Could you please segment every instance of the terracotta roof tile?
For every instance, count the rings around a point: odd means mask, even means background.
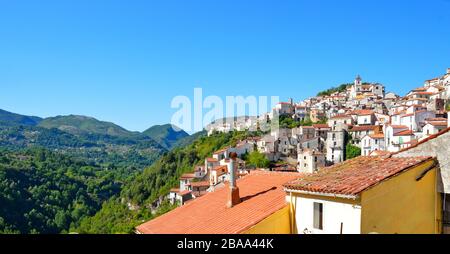
[[[367,131],[372,130],[374,131],[377,126],[375,125],[364,125],[360,126],[354,126],[349,130],[350,132],[357,131]]]
[[[313,124],[313,127],[317,129],[322,129],[331,128],[327,125],[329,124]]]
[[[405,131],[401,131],[394,134],[394,136],[410,136],[414,135],[412,130],[403,130]]]
[[[369,157],[361,156],[356,158],[321,170],[317,173],[308,175],[283,185],[287,190],[296,190],[309,192],[313,192],[319,194],[331,194],[350,195],[354,196],[376,184],[409,168],[432,158],[430,157],[417,157],[395,158],[388,158],[380,156]]]
[[[407,148],[401,150],[397,152],[392,153],[394,156],[394,154],[398,154],[416,147],[420,145],[438,137],[450,131],[450,127],[447,128],[442,130],[439,133],[435,134],[432,135],[426,138],[411,146]]]
[[[184,174],[179,178],[185,180],[193,179],[195,178],[195,174],[193,173],[186,173]]]
[[[137,229],[140,233],[155,234],[231,234],[240,233],[250,228],[274,213],[287,206],[286,195],[281,185],[293,180],[303,175],[297,173],[252,171],[252,173],[239,179],[237,183],[240,189],[241,203],[231,208],[226,208],[226,202],[229,189],[228,184],[223,188],[219,189],[214,192],[208,193],[182,206],[155,219],[138,226]]]
[[[203,187],[210,186],[210,182],[208,181],[201,181],[197,182],[193,182],[191,183],[191,187]]]

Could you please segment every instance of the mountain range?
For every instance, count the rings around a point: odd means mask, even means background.
[[[98,120],[92,117],[76,115],[59,116],[44,118],[22,115],[0,109],[0,146],[12,149],[34,147],[42,147],[98,163],[111,163],[115,165],[125,165],[140,168],[148,166],[163,153],[169,151],[179,143],[184,143],[191,137],[186,132],[170,124],[154,126],[143,132],[133,132],[113,123]]]

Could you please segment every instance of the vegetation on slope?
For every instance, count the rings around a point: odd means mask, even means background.
[[[174,149],[163,156],[151,166],[146,169],[140,174],[123,186],[120,198],[114,198],[108,201],[96,215],[92,217],[84,219],[79,227],[71,229],[73,231],[83,233],[131,233],[135,226],[148,220],[173,208],[164,201],[154,216],[149,211],[161,197],[166,196],[171,188],[178,186],[179,182],[179,178],[183,173],[192,172],[194,165],[203,164],[205,158],[211,156],[213,152],[222,148],[235,145],[239,140],[244,139],[252,134],[245,132],[231,132],[226,134],[222,133],[214,134],[210,136],[201,136],[191,144],[185,147]],[[135,208],[135,210],[128,209],[127,204]]]
[[[42,119],[38,117],[21,115],[13,113],[3,110],[0,109],[0,126],[14,126],[18,125],[33,126],[37,125]]]
[[[31,149],[24,151],[10,151],[0,150],[0,233],[54,233],[67,232],[70,226],[77,226],[84,217],[93,215],[100,207],[103,202],[119,192],[121,183],[118,179],[126,178],[126,174],[122,176],[116,171],[110,171],[104,168],[87,164],[43,149]]]
[[[151,138],[168,150],[172,149],[172,148],[179,140],[188,136],[190,135],[186,133],[186,132],[180,129],[174,129],[171,124],[167,124],[163,125],[156,125],[143,132],[143,134]]]
[[[322,91],[318,93],[317,92],[317,96],[329,96],[334,93],[338,92],[342,92],[346,91],[347,87],[348,87],[354,84],[351,83],[346,83],[348,84],[342,84],[337,87],[333,87],[326,90]]]

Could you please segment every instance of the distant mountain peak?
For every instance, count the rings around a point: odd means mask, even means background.
[[[0,126],[17,126],[21,125],[28,126],[36,126],[41,120],[42,122],[42,118],[34,116],[30,116],[22,115],[14,113],[0,109]]]
[[[190,135],[176,125],[169,124],[165,124],[163,125],[155,125],[143,132],[143,134],[151,138],[162,145],[164,147],[168,149],[171,149],[175,143],[181,139],[186,137]]]

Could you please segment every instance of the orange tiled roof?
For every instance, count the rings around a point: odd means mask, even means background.
[[[439,133],[435,134],[432,135],[426,138],[411,146],[407,148],[401,150],[397,152],[392,153],[394,156],[394,154],[398,154],[416,147],[420,145],[438,137],[450,131],[450,127],[447,128],[442,130]]]
[[[447,126],[447,122],[441,122],[433,121],[428,123],[434,126],[445,127]]]
[[[201,181],[197,182],[193,182],[191,183],[191,187],[203,187],[210,186],[210,182],[208,181]]]
[[[408,127],[404,125],[389,125],[394,129],[408,129]]]
[[[209,162],[218,162],[218,160],[214,158],[207,158],[206,161]]]
[[[425,161],[431,159],[431,157],[417,157],[395,158],[388,158],[380,156],[369,157],[361,156],[324,169],[315,174],[307,175],[299,179],[289,182],[283,186],[289,190],[296,190],[316,193],[319,194],[332,194],[349,195],[354,196],[386,179]]]
[[[373,130],[378,126],[374,125],[363,125],[361,126],[354,126],[349,130],[350,132],[357,131],[366,131]]]
[[[384,134],[382,133],[377,134],[369,135],[371,138],[376,139],[383,139],[384,138]]]
[[[193,173],[187,173],[183,174],[180,178],[181,179],[185,179],[183,180],[189,179],[193,179],[195,178],[195,174]]]
[[[334,116],[329,119],[336,119],[347,118],[351,118],[351,116],[346,114],[338,114]]]
[[[403,130],[405,131],[401,131],[394,134],[394,136],[410,136],[414,135],[412,130]]]
[[[370,115],[374,114],[374,111],[372,110],[356,110],[355,109],[354,114],[361,116]]]
[[[241,203],[231,208],[226,208],[226,203],[229,190],[228,184],[224,187],[196,199],[170,212],[137,227],[138,232],[149,234],[234,234],[243,232],[260,222],[272,214],[287,206],[286,199],[286,194],[282,188],[282,184],[293,180],[303,175],[297,173],[254,171],[251,173],[237,180],[237,184],[240,189]]]
[[[331,128],[326,124],[313,124],[313,127],[318,129],[327,128]]]

